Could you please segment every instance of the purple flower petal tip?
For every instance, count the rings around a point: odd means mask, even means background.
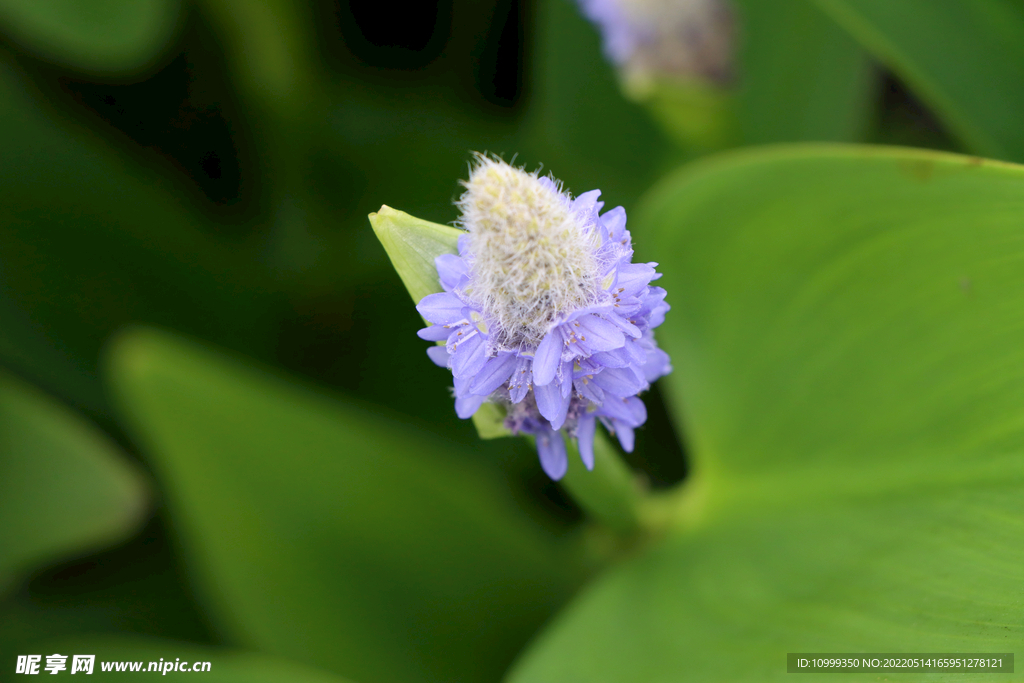
[[[565,443],[560,432],[549,429],[545,429],[536,433],[536,440],[541,466],[551,479],[557,481],[561,479],[567,471],[568,463]]]

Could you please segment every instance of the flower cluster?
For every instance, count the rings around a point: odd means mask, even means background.
[[[646,421],[646,409],[637,395],[671,368],[667,354],[657,347],[652,333],[669,309],[663,289],[649,284],[658,277],[653,263],[633,264],[631,240],[622,206],[601,214],[598,189],[572,199],[555,180],[526,172],[497,159],[479,156],[458,204],[462,213],[458,255],[443,255],[435,260],[443,292],[426,296],[416,308],[431,325],[417,333],[425,340],[446,342],[428,349],[432,361],[453,371],[457,416],[469,419],[486,400],[503,405],[507,410],[506,426],[514,433],[534,434],[543,468],[552,479],[561,479],[567,468],[566,447],[560,431],[577,440],[581,458],[589,470],[593,468],[593,442],[596,420],[601,420],[628,452],[633,449],[634,429]]]
[[[733,23],[727,0],[578,0],[582,13],[600,28],[603,38],[606,57],[630,76],[663,76],[723,82],[729,79],[732,62]]]

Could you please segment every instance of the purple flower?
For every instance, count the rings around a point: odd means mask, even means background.
[[[416,308],[433,325],[418,331],[422,339],[447,343],[427,349],[432,361],[453,371],[457,416],[469,419],[486,400],[506,407],[506,425],[513,433],[534,434],[542,466],[552,479],[561,479],[567,468],[566,447],[560,431],[577,440],[580,454],[588,469],[593,469],[593,439],[597,419],[617,436],[625,451],[633,450],[634,430],[646,421],[646,409],[637,395],[671,369],[667,354],[658,348],[651,330],[662,322],[668,307],[663,289],[649,284],[658,277],[654,263],[632,263],[631,240],[622,206],[602,214],[597,189],[572,199],[556,181],[517,169],[500,160],[479,156],[458,205],[462,211],[459,255],[438,256],[436,266],[444,292],[425,296]]]
[[[659,76],[705,79],[714,82],[725,82],[730,78],[733,46],[733,19],[727,0],[578,0],[581,12],[601,30],[606,58],[630,76]]]

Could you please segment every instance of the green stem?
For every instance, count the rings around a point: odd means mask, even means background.
[[[591,472],[586,469],[579,457],[577,448],[574,440],[567,440],[569,463],[568,470],[561,483],[574,500],[593,518],[618,533],[628,535],[638,533],[644,525],[645,516],[643,511],[646,497],[643,487],[607,436],[601,430],[597,430],[594,441],[595,466]]]
[[[594,443],[595,468],[588,472],[580,459],[575,442],[567,439],[569,462],[568,470],[561,483],[572,498],[594,520],[620,536],[638,540],[666,532],[670,527],[685,526],[693,520],[695,512],[700,506],[702,490],[695,478],[668,491],[650,491],[625,463],[613,441],[601,430],[596,431]]]

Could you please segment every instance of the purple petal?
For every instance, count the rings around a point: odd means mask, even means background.
[[[487,396],[480,396],[472,395],[455,399],[455,407],[457,415],[460,419],[467,419],[473,416],[482,404],[487,398]]]
[[[592,305],[578,310],[569,315],[563,323],[568,323],[589,314],[596,314],[606,316],[617,312],[612,303],[606,301]],[[563,337],[568,334],[568,325],[562,323],[561,328]]]
[[[603,367],[612,368],[618,368],[625,367],[633,363],[627,350],[623,347],[612,351],[597,353],[591,356],[591,360],[595,361]]]
[[[665,299],[667,293],[664,288],[656,286],[650,286],[648,290],[647,294],[644,298],[645,309],[649,310],[656,306],[657,304]]]
[[[672,307],[664,301],[666,293],[664,289],[659,287],[651,287],[647,296],[640,310],[639,315],[647,317],[648,319],[647,327],[650,329],[658,326],[664,322],[665,313]]]
[[[442,286],[449,291],[459,286],[462,279],[468,276],[468,266],[462,258],[453,254],[444,254],[435,258],[435,264]]]
[[[601,190],[593,190],[580,194],[574,201],[573,206],[573,210],[579,213],[584,214],[592,213],[600,210],[604,202],[599,202],[598,198],[601,194]]]
[[[446,292],[426,295],[415,308],[429,322],[440,325],[450,325],[461,321],[464,317],[462,311],[465,305],[456,295]]]
[[[479,334],[471,333],[457,343],[457,348],[452,355],[452,365],[453,375],[460,377],[468,375],[474,375],[479,372],[487,360],[487,345]]]
[[[654,264],[634,263],[620,265],[618,272],[618,280],[615,292],[622,296],[637,296],[643,289],[647,287],[655,275]]]
[[[595,361],[593,356],[589,358],[577,358],[574,363],[573,377],[577,378],[597,373],[605,367],[605,366]]]
[[[658,327],[664,322],[665,314],[671,307],[667,303],[663,303],[652,311],[648,320],[648,329],[652,329]]]
[[[644,348],[640,342],[632,340],[630,340],[623,348],[630,360],[631,364],[641,366],[647,362],[647,355]]]
[[[634,395],[645,388],[646,382],[629,367],[624,368],[607,368],[603,371],[595,375],[593,381],[606,392],[617,397],[625,397]]]
[[[601,220],[608,231],[611,238],[615,241],[621,241],[621,231],[625,228],[626,222],[626,213],[624,207],[620,206],[608,211],[601,216]]]
[[[600,416],[622,421],[623,420],[628,422],[632,420],[632,414],[627,405],[624,399],[611,397],[599,406],[597,413]]]
[[[591,358],[603,367],[618,368],[626,367],[631,365],[640,366],[647,362],[647,353],[639,340],[627,339],[625,344],[621,348],[612,351],[596,354]]]
[[[511,376],[509,388],[511,401],[515,404],[521,402],[528,392],[532,382],[532,360],[525,357],[519,357],[514,368]]]
[[[559,377],[560,389],[563,399],[568,399],[572,389],[572,379],[573,375],[572,370],[572,361],[563,361]]]
[[[535,386],[541,386],[549,384],[554,380],[561,356],[563,341],[558,326],[549,331],[538,346],[533,363],[533,377]]]
[[[474,394],[489,395],[508,380],[516,364],[516,356],[510,352],[506,352],[488,360],[484,365],[471,384],[470,389]]]
[[[648,383],[653,382],[662,376],[669,374],[672,370],[668,354],[656,346],[647,349],[646,356],[646,361],[641,368]]]
[[[551,423],[552,428],[558,429],[564,424],[570,400],[561,396],[560,388],[554,382],[544,386],[535,386],[534,390],[539,413]]]
[[[475,337],[480,339],[479,331],[474,327],[464,323],[452,326],[446,343],[449,353],[454,355],[458,348]]]
[[[635,395],[626,399],[626,405],[634,420],[630,424],[635,427],[642,425],[647,421],[647,412],[646,407],[642,400]]]
[[[455,392],[455,396],[460,398],[470,395],[469,386],[473,380],[473,376],[465,377],[453,377],[454,386]]]
[[[630,318],[636,313],[641,310],[643,302],[640,298],[635,296],[627,297],[623,295],[617,295],[620,297],[615,300],[614,305],[615,313],[625,318]]]
[[[557,481],[563,477],[567,469],[567,458],[565,444],[561,434],[556,431],[544,430],[536,434],[536,441],[539,457],[542,467],[551,479]]]
[[[576,430],[576,435],[578,442],[578,448],[581,459],[588,470],[593,470],[594,466],[594,458],[593,445],[595,433],[596,420],[594,416],[589,414],[584,414],[579,418]]]
[[[608,315],[607,319],[621,329],[627,334],[634,338],[638,338],[642,336],[641,330],[635,325],[625,318],[616,314]]]
[[[621,347],[625,342],[625,338],[621,330],[614,324],[600,317],[591,314],[583,316],[574,321],[572,325],[577,326],[576,335],[592,353],[612,350]]]
[[[432,346],[427,349],[426,352],[429,358],[437,365],[444,368],[448,368],[449,354],[444,346]]]
[[[634,450],[635,437],[633,428],[629,427],[618,421],[613,421],[615,424],[615,433],[624,451],[630,453]]]
[[[641,399],[633,396],[625,399],[611,398],[605,401],[597,410],[598,415],[613,419],[618,424],[634,427],[642,425],[646,420],[646,408]]]
[[[441,325],[431,325],[431,326],[421,329],[417,332],[417,336],[422,339],[429,341],[446,341],[451,333],[451,329]]]
[[[592,380],[584,376],[573,381],[576,389],[581,395],[591,401],[600,405],[605,399],[605,395],[602,389],[595,384]]]

